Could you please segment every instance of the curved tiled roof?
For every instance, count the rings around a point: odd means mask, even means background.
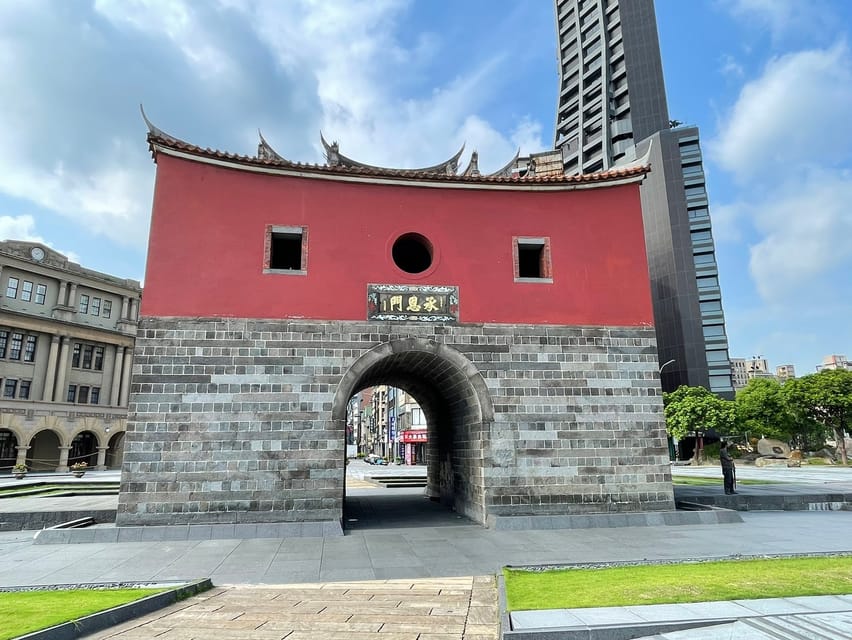
[[[332,178],[336,176],[356,178],[462,184],[502,185],[511,186],[561,185],[566,186],[619,181],[638,181],[651,169],[644,164],[611,169],[606,171],[589,174],[571,175],[546,175],[527,177],[508,175],[501,171],[490,175],[444,173],[434,172],[434,167],[427,171],[383,168],[360,164],[354,166],[336,165],[335,166],[295,162],[285,159],[271,148],[261,134],[258,156],[249,156],[200,147],[170,135],[155,127],[142,112],[149,131],[147,139],[154,160],[159,152],[172,152],[184,156],[194,156],[203,161],[212,161],[227,164],[235,168],[243,167],[255,170],[288,170]]]

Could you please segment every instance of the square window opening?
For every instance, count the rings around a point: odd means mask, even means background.
[[[303,234],[300,232],[277,232],[273,231],[271,235],[270,257],[269,268],[274,269],[302,271],[303,267]]]
[[[543,245],[518,244],[518,252],[519,277],[526,278],[539,278],[543,277],[542,271],[543,251]]]
[[[540,280],[549,282],[552,277],[551,273],[549,240],[545,238],[522,238],[515,237],[515,257],[516,267],[515,278],[525,280]]]

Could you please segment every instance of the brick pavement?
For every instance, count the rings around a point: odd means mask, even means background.
[[[352,640],[497,640],[499,636],[499,616],[496,583],[494,576],[472,577],[252,586],[246,585],[222,586],[180,602],[165,609],[96,634],[86,636],[84,640],[138,640],[156,638],[172,640],[330,640],[340,638]]]

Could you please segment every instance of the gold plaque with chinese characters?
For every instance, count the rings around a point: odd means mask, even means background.
[[[455,322],[458,320],[458,287],[435,285],[396,285],[368,284],[367,319],[373,321]]]

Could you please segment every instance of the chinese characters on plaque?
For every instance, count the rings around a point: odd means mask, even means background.
[[[392,285],[370,284],[368,288],[367,304],[368,320],[385,321],[457,322],[458,318],[458,288],[453,286],[421,285]]]

